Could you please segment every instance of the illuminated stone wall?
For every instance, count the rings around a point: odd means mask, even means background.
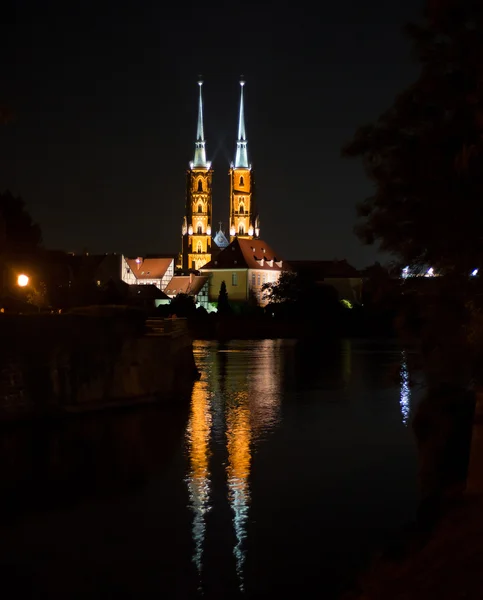
[[[254,218],[253,196],[251,170],[246,168],[232,168],[229,173],[230,177],[230,243],[236,236],[252,239],[255,233],[250,228],[254,229],[255,225]],[[243,233],[240,232],[240,227],[243,227]]]
[[[212,181],[213,169],[194,168],[187,171],[187,196],[185,221],[183,225],[183,266],[184,270],[193,269],[198,270],[211,260],[212,230]]]

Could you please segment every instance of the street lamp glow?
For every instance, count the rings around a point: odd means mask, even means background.
[[[27,286],[29,282],[29,278],[28,276],[24,274],[20,274],[17,279],[17,283],[19,287],[23,287]]]

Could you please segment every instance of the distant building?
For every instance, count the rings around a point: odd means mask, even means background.
[[[185,272],[190,270],[198,271],[215,258],[220,251],[227,247],[228,241],[221,229],[213,237],[212,206],[212,185],[213,169],[206,157],[206,144],[204,133],[202,87],[203,82],[199,81],[198,115],[194,159],[190,162],[187,177],[185,208],[182,226],[182,260],[177,262]],[[229,230],[230,242],[237,237],[249,240],[260,236],[259,219],[255,201],[255,190],[253,172],[248,160],[248,145],[246,135],[243,93],[245,82],[241,81],[239,116],[235,158],[230,167]]]
[[[121,273],[121,277],[124,282],[130,285],[154,285],[163,292],[167,285],[174,275],[176,255],[166,255],[164,256],[155,256],[131,258],[122,257]]]
[[[222,281],[225,281],[228,295],[230,302],[245,302],[252,301],[262,306],[266,304],[267,300],[262,293],[263,284],[277,281],[282,271],[290,269],[268,244],[260,239],[247,239],[236,236],[230,244],[219,253],[217,257],[201,269],[201,274],[209,277],[208,296],[210,302],[217,302]]]
[[[168,298],[173,298],[180,294],[185,294],[193,296],[197,305],[201,306],[208,310],[209,309],[208,286],[208,282],[209,278],[206,276],[197,276],[192,273],[187,276],[177,276],[173,277],[164,290]]]
[[[340,300],[347,300],[353,303],[360,304],[362,300],[362,295],[363,279],[358,270],[351,265],[345,260],[322,261],[316,260],[289,260],[291,269],[301,277],[318,285],[328,285],[333,287],[337,292]]]
[[[202,89],[203,82],[199,80],[199,97],[197,131],[194,159],[190,164],[187,173],[187,181],[185,211],[182,227],[182,269],[187,270],[191,269],[197,270],[211,260],[212,234],[212,180],[213,170],[211,166],[211,162],[206,160],[206,151],[204,135]]]

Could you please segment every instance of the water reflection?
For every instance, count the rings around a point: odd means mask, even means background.
[[[211,342],[195,342],[195,355],[203,377],[194,387],[191,406],[191,416],[187,433],[187,444],[189,460],[189,473],[187,479],[191,508],[194,514],[192,532],[194,548],[193,559],[201,575],[203,561],[203,546],[207,535],[206,514],[218,492],[226,485],[228,492],[226,499],[230,508],[234,537],[233,553],[239,588],[243,592],[250,500],[250,475],[253,451],[279,423],[282,373],[284,366],[281,359],[280,342],[275,340],[264,340],[254,343],[240,343],[218,344]],[[222,482],[209,474],[222,472],[226,479]],[[226,464],[221,472],[218,467],[223,464],[226,456]],[[226,552],[223,547],[216,552]],[[210,443],[213,450],[210,454]]]
[[[250,401],[250,420],[254,435],[258,441],[262,439],[278,425],[280,418],[280,403],[281,385],[283,365],[280,359],[280,340],[262,340],[257,344],[255,366],[248,379],[247,384]]]
[[[236,543],[233,550],[236,562],[236,569],[240,584],[240,590],[243,590],[243,568],[245,556],[243,543],[246,537],[246,531],[250,497],[250,493],[248,480],[250,472],[251,460],[251,452],[250,448],[251,440],[250,411],[248,403],[249,397],[246,392],[241,392],[227,408],[226,427],[228,458],[227,474],[229,494],[229,501],[233,514],[233,523],[236,539]]]
[[[202,567],[202,559],[206,528],[206,515],[210,507],[209,445],[212,420],[210,409],[208,390],[206,388],[206,382],[195,382],[192,394],[190,417],[186,433],[190,466],[189,474],[187,480],[191,508],[193,513],[192,532],[194,547],[193,561],[196,566],[199,575],[201,575]]]
[[[410,413],[410,403],[411,397],[410,382],[410,378],[408,369],[406,352],[404,349],[401,354],[400,379],[400,407],[402,418],[402,422],[407,427]]]
[[[102,496],[141,488],[169,462],[185,432],[188,415],[186,410],[180,407],[170,407],[151,405],[49,419],[41,422],[1,424],[0,431],[0,520],[11,518],[12,513],[36,511],[45,507],[52,510],[61,505],[70,506],[79,503],[86,497]],[[186,402],[187,398],[180,398],[180,405]]]

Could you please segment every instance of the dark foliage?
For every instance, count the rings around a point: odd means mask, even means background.
[[[36,251],[42,242],[42,237],[40,227],[34,223],[30,215],[26,210],[24,201],[19,197],[14,197],[8,190],[0,196],[0,252],[6,252],[14,254],[21,254],[30,253]]]
[[[366,172],[375,185],[375,193],[359,205],[358,213],[362,220],[355,229],[359,236],[367,244],[377,243],[382,250],[390,252],[406,264],[426,264],[464,275],[483,262],[483,237],[480,230],[483,217],[483,82],[483,3],[472,0],[432,0],[428,5],[423,24],[407,26],[407,34],[412,42],[415,56],[421,65],[421,73],[417,80],[396,98],[394,104],[373,124],[360,128],[343,150],[343,156],[362,158]]]
[[[218,314],[222,315],[231,314],[231,308],[229,302],[227,290],[225,281],[222,281],[220,288],[218,299],[218,304],[217,311],[218,309]]]
[[[196,312],[196,308],[195,301],[193,297],[187,294],[179,293],[171,301],[169,305],[169,310],[170,314],[175,315],[181,318],[189,318],[195,316]]]

